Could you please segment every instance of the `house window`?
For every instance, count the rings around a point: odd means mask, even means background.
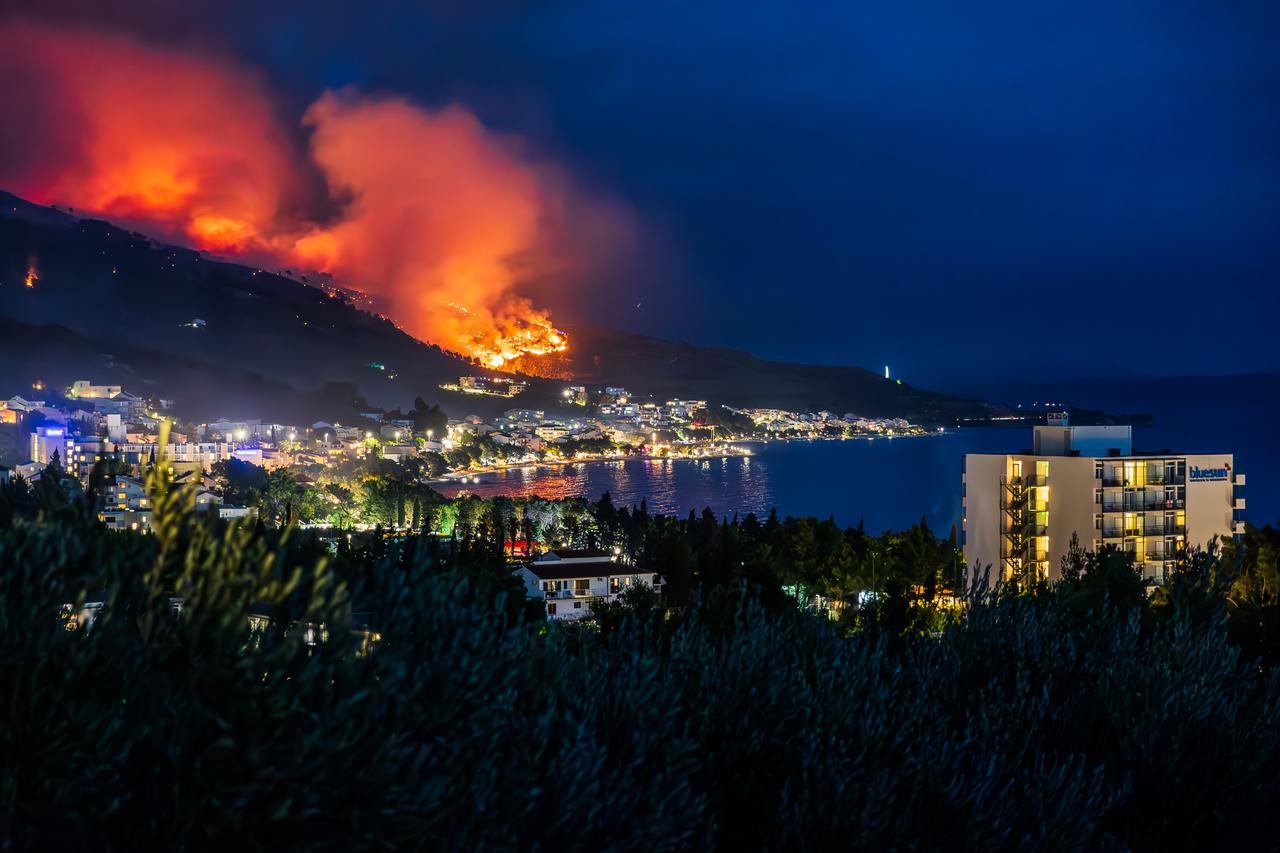
[[[574,609],[579,610],[582,608],[582,602],[578,601],[574,601]]]
[[[557,612],[557,604],[553,602],[547,603],[547,611],[548,615],[555,615]]]
[[[574,593],[588,593],[590,590],[590,581],[588,578],[574,579]]]

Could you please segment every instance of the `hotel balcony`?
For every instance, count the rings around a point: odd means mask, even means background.
[[[1153,497],[1141,500],[1126,500],[1104,501],[1102,505],[1102,512],[1106,513],[1125,512],[1154,511],[1185,508],[1185,501],[1181,499],[1169,499]]]
[[[1105,526],[1101,532],[1103,539],[1117,539],[1143,537],[1181,535],[1185,534],[1186,529],[1185,524],[1167,523],[1160,521],[1153,521],[1140,526],[1127,527],[1119,526]]]
[[[1186,481],[1185,475],[1148,475],[1144,478],[1140,477],[1128,477],[1112,474],[1114,475],[1104,475],[1101,479],[1101,484],[1105,487],[1162,487],[1168,485],[1185,485]]]

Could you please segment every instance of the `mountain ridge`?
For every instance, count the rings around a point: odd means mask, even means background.
[[[314,419],[334,414],[314,411],[322,386],[353,386],[356,396],[385,409],[408,406],[419,396],[453,414],[492,415],[511,406],[557,410],[566,380],[527,376],[528,390],[514,399],[455,394],[439,388],[466,374],[501,375],[451,352],[413,338],[388,319],[354,304],[306,276],[284,275],[159,242],[99,219],[83,218],[0,192],[0,315],[13,324],[9,335],[31,344],[33,329],[65,328],[81,360],[98,348],[100,356],[132,352],[123,362],[159,393],[207,416],[253,416],[247,412],[221,412],[235,402],[230,388],[273,388],[281,409]],[[846,412],[940,422],[994,411],[986,404],[890,382],[863,368],[796,364],[761,359],[745,351],[673,342],[634,333],[570,324],[570,350],[560,358],[530,367],[565,366],[578,384],[623,386],[637,396],[696,398],[729,405]],[[53,382],[110,374],[110,357],[60,363],[45,357],[45,377],[26,377],[22,354],[9,347],[0,378],[9,387],[38,378]],[[29,268],[38,272],[33,288],[21,284]],[[217,400],[219,413],[210,413],[201,398]]]

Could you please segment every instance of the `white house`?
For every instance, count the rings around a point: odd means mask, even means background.
[[[573,550],[560,549],[549,552],[522,566],[514,573],[525,583],[527,596],[545,600],[547,618],[553,620],[573,620],[590,616],[592,601],[615,601],[628,590],[641,584],[655,589],[662,584],[657,573],[617,563],[614,557],[606,552],[594,549]]]

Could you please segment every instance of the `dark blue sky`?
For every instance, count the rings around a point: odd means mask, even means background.
[[[582,184],[631,205],[641,236],[633,253],[589,290],[556,307],[602,323],[696,342],[732,345],[785,359],[895,367],[896,373],[936,387],[988,387],[990,379],[1280,369],[1274,341],[1280,244],[1280,3],[898,0],[883,3],[618,0],[446,3],[230,3],[194,15],[153,0],[122,23],[162,38],[203,41],[258,65],[300,111],[321,86],[350,84],[408,92],[430,105],[460,99],[494,127],[522,133],[534,150],[566,163]],[[83,21],[96,4],[68,2],[50,13]]]

